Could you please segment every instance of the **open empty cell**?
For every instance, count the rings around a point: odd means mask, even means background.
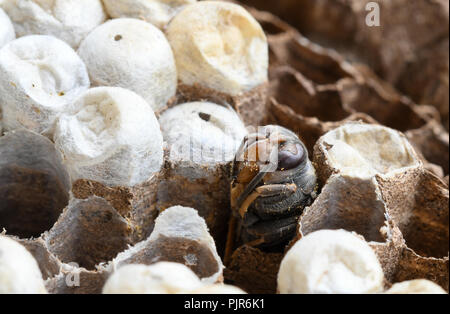
[[[363,179],[346,176],[334,176],[331,177],[319,196],[310,208],[307,209],[301,219],[300,230],[303,236],[318,230],[327,229],[335,230],[340,229],[344,229],[348,231],[353,231],[363,236],[366,241],[383,242],[387,240],[381,229],[385,227],[386,215],[385,206],[382,200],[375,181],[370,179]]]
[[[0,139],[0,229],[5,228],[8,233],[22,238],[37,237],[42,233],[50,229],[57,220],[69,199],[70,182],[68,174],[63,166],[60,154],[55,150],[54,146],[47,138],[26,130],[20,130],[9,133]]]
[[[132,228],[124,218],[120,216],[112,206],[106,200],[96,197],[85,200],[76,200],[72,201],[58,222],[45,238],[51,252],[57,256],[63,263],[75,263],[87,269],[93,270],[97,264],[110,261],[119,253],[126,249],[131,242],[130,236]]]
[[[408,130],[422,128],[426,123],[424,118],[420,116],[414,111],[412,106],[406,103],[399,97],[385,97],[371,86],[363,84],[359,84],[351,81],[348,81],[342,85],[341,93],[343,101],[349,109],[368,114],[380,123],[384,125],[398,130],[403,132]]]
[[[306,117],[316,117],[322,121],[339,121],[344,119],[350,115],[343,107],[338,91],[332,88],[317,91],[313,83],[300,74],[288,68],[283,68],[274,74],[277,79],[272,81],[270,91],[271,96],[275,98],[279,103],[290,106],[296,113]]]
[[[288,64],[303,75],[315,83],[320,85],[333,84],[342,79],[353,75],[343,67],[343,61],[336,57],[329,51],[311,42],[297,33],[288,33],[279,36],[270,41],[271,47],[278,60],[283,60],[283,63]]]
[[[443,258],[448,257],[449,251],[449,197],[448,188],[443,182],[433,175],[427,172],[423,172],[416,179],[412,179],[405,183],[394,193],[389,193],[389,190],[395,183],[388,179],[384,180],[380,179],[383,191],[391,208],[389,213],[394,221],[399,227],[405,239],[407,247],[411,249],[417,254],[423,257],[436,258]]]

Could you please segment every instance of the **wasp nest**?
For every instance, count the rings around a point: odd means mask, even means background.
[[[34,34],[51,35],[64,41],[74,48],[78,47],[81,41],[96,27],[105,21],[106,17],[101,0],[80,0],[76,1],[68,0],[2,0],[0,3],[0,8],[3,8],[10,17],[13,22],[17,36],[22,36]]]
[[[113,18],[128,17],[141,19],[154,25],[161,29],[165,28],[165,27],[173,17],[179,13],[185,6],[195,3],[198,0],[103,0],[107,13]]]
[[[3,114],[3,126],[6,131],[22,128],[26,128],[51,137],[56,119],[64,112],[69,111],[75,99],[83,92],[89,88],[89,78],[84,64],[76,53],[66,43],[51,36],[33,35],[14,40],[1,49],[0,54],[0,104]],[[27,73],[26,77],[21,73]]]
[[[78,53],[86,64],[93,86],[113,86],[127,88],[141,95],[152,107],[154,111],[159,111],[165,107],[170,99],[175,95],[177,74],[172,51],[168,42],[163,33],[153,25],[140,20],[124,18],[111,20],[98,27],[85,38],[78,49]]]
[[[0,134],[0,230],[0,289],[7,292],[66,293],[198,293],[208,294],[271,293],[441,293],[448,290],[448,206],[449,202],[448,67],[448,30],[442,30],[449,18],[446,1],[417,1],[397,0],[381,2],[383,28],[367,28],[363,14],[367,14],[361,1],[327,0],[240,1],[275,11],[296,26],[298,30],[274,15],[227,1],[103,1],[112,19],[106,20],[100,1],[50,1],[0,0],[0,122],[5,132]],[[230,196],[232,177],[253,178],[240,167],[231,167],[242,143],[253,143],[258,157],[264,148],[278,148],[278,170],[263,180],[256,174],[255,182],[267,182],[269,187],[238,181],[259,207],[259,221],[249,215],[234,229]],[[297,171],[309,155],[309,169],[318,176],[301,192],[288,180],[305,178]],[[283,139],[274,145],[259,144],[270,138],[272,126],[257,130],[249,126],[278,125],[295,139],[294,143]],[[259,245],[252,239],[228,245],[230,239],[245,239],[237,230],[257,230],[258,239],[269,233],[272,246]],[[292,212],[292,192],[311,196]]]
[[[167,36],[174,52],[178,74],[180,97],[186,100],[208,98],[213,101],[225,101],[233,105],[247,123],[258,125],[265,120],[265,85],[268,79],[268,49],[266,36],[257,21],[243,8],[234,4],[217,1],[203,1],[188,6],[171,21],[167,29]]]

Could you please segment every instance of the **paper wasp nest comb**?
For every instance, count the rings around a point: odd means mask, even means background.
[[[154,25],[161,29],[163,29],[173,17],[181,11],[185,6],[196,2],[198,0],[103,0],[107,14],[113,18],[128,17],[141,19]]]
[[[7,43],[15,39],[15,31],[11,22],[11,21],[4,11],[0,8],[0,48],[1,48]]]
[[[204,98],[221,103],[217,99],[230,102],[249,124],[259,125],[263,121],[265,112],[265,96],[263,86],[268,82],[268,46],[266,37],[260,25],[245,9],[238,5],[220,1],[202,1],[188,6],[177,15],[169,24],[167,30],[167,36],[174,52],[178,74],[180,96],[184,101],[197,100]]]
[[[27,251],[27,249],[15,241],[0,234],[0,294],[43,294],[47,293],[42,276],[37,263],[33,256]]]
[[[0,135],[0,232],[5,226],[5,236],[23,245],[36,259],[48,293],[101,293],[109,277],[126,273],[134,277],[136,263],[152,266],[161,262],[177,262],[189,268],[193,284],[188,293],[242,292],[220,283],[222,279],[250,293],[276,293],[280,264],[289,249],[319,230],[344,230],[358,234],[354,239],[368,242],[358,254],[372,249],[379,261],[373,287],[378,286],[380,264],[385,278],[379,293],[443,292],[424,278],[448,290],[448,159],[448,59],[447,2],[394,0],[383,6],[381,33],[367,28],[362,17],[355,25],[354,3],[366,14],[359,1],[334,0],[274,1],[247,0],[239,3],[264,3],[267,9],[279,10],[289,1],[292,19],[303,32],[305,26],[324,30],[317,36],[307,38],[272,14],[219,1],[201,1],[183,6],[165,28],[168,39],[150,23],[139,5],[117,12],[119,19],[91,24],[91,14],[97,15],[100,1],[37,0],[0,0],[0,6],[9,17],[19,38],[24,27],[34,25],[32,32],[40,34],[46,24],[50,35],[70,41],[73,31],[64,20],[49,23],[65,7],[64,15],[79,21],[77,7],[82,7],[86,25],[96,37],[85,34],[77,38],[84,41],[80,59],[59,39],[29,40],[48,36],[28,36],[13,40],[10,34],[0,53],[10,56],[5,67],[0,59],[0,105],[6,132]],[[230,174],[232,159],[247,130],[244,125],[278,125],[294,132],[305,145],[318,176],[317,198],[294,220],[295,237],[288,245],[273,249],[243,245],[235,249],[225,269],[218,257],[224,253],[230,210]],[[383,67],[360,64],[363,56],[381,57]],[[397,40],[381,47],[375,39],[382,33]],[[387,80],[421,104],[416,104],[389,85]],[[359,35],[356,49],[344,39]],[[0,37],[12,29],[0,21]],[[403,47],[415,48],[410,58],[404,58]],[[162,5],[157,16],[170,18]],[[169,278],[162,286],[177,286],[177,282]],[[437,26],[429,28],[410,27],[416,23]],[[118,10],[125,1],[109,1]],[[317,45],[318,36],[332,50]],[[19,52],[10,50],[23,40]],[[64,124],[66,133],[53,131]],[[384,59],[397,65],[385,68]],[[408,1],[406,10],[394,10]],[[370,282],[363,272],[360,282]],[[66,165],[75,177],[72,184]],[[18,22],[16,13],[27,18]],[[44,135],[56,140],[58,148]],[[36,80],[44,87],[32,87]],[[116,93],[116,87],[130,90]],[[160,6],[165,2],[148,0]],[[420,13],[422,19],[410,19]],[[38,99],[33,92],[46,96]],[[90,73],[94,89],[90,90]],[[423,104],[433,104],[440,110]]]
[[[148,238],[140,242],[134,235],[135,228],[146,227],[142,220],[125,218],[103,198],[91,197],[84,200],[72,200],[56,224],[38,240],[22,240],[29,250],[33,250],[39,258],[41,268],[48,274],[46,284],[49,293],[98,293],[105,292],[136,293],[153,293],[162,292],[169,293],[188,292],[222,282],[223,265],[217,253],[213,238],[210,235],[203,219],[199,217],[196,210],[178,206],[167,209],[157,218],[153,230]],[[76,273],[80,281],[80,286],[68,286],[66,280]],[[178,271],[187,282],[180,282],[180,278],[173,280]],[[153,276],[155,268],[162,272],[157,277]],[[142,284],[151,284],[144,291]],[[144,275],[141,281],[132,279]],[[150,269],[141,265],[152,265]],[[181,264],[172,267],[173,262]],[[109,277],[109,283],[103,288]],[[124,278],[127,273],[131,278]],[[171,262],[169,266],[163,262]],[[153,218],[146,216],[147,220]]]
[[[86,37],[89,32],[102,23],[106,19],[101,0],[0,0],[0,8],[3,8],[10,17],[13,22],[17,36],[22,36],[34,34],[49,35],[56,37],[66,42],[72,47],[76,49],[81,41]]]
[[[114,86],[129,89],[142,96],[152,107],[155,112],[162,110],[176,93],[177,76],[175,63],[170,45],[162,32],[153,25],[137,19],[124,18],[111,20],[103,24],[90,33],[81,44],[78,50],[79,55],[86,63],[91,81],[93,86]]]
[[[86,67],[75,51],[62,41],[51,36],[33,35],[14,40],[1,49],[0,54],[0,103],[3,113],[3,125],[5,132],[19,128],[25,128],[52,137],[55,121],[63,113],[69,111],[73,102],[80,94],[88,89],[90,84]]]

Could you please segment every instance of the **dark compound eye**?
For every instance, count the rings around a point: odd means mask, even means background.
[[[288,170],[293,169],[297,167],[305,160],[306,156],[305,150],[302,145],[298,144],[288,144],[280,148],[278,155],[278,170]]]

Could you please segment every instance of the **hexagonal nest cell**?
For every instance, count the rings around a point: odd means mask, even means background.
[[[434,64],[434,56],[441,51],[441,41],[448,40],[448,34],[422,47],[413,41],[417,38],[435,36],[422,29],[414,36],[414,25],[394,10],[408,0],[397,0],[384,6],[392,20],[376,34],[368,34],[365,26],[359,25],[360,9],[353,1],[304,1],[288,0],[276,1],[248,0],[240,3],[273,12],[293,24],[295,28],[270,13],[247,8],[266,31],[270,52],[269,83],[246,94],[232,97],[197,86],[181,85],[168,110],[184,102],[206,100],[234,108],[245,125],[277,124],[294,131],[305,144],[318,174],[319,181],[318,196],[299,218],[296,236],[287,247],[277,251],[260,249],[246,245],[234,247],[223,268],[222,262],[227,245],[229,219],[231,214],[229,199],[231,161],[212,163],[182,163],[172,160],[166,143],[163,168],[145,182],[134,187],[108,186],[93,180],[79,180],[71,182],[63,160],[52,141],[31,131],[19,130],[9,132],[0,137],[0,229],[26,247],[37,260],[49,293],[101,293],[105,281],[115,268],[132,263],[151,264],[161,261],[172,261],[188,265],[203,281],[232,283],[251,293],[276,293],[279,265],[288,248],[307,234],[323,229],[343,229],[360,234],[375,251],[385,272],[386,286],[409,279],[428,278],[448,291],[449,235],[449,212],[448,163],[449,157],[448,112],[442,109],[441,76],[449,71]],[[404,5],[410,14],[420,9],[424,17],[431,18],[444,2],[425,5]],[[177,205],[191,207],[197,210],[185,219],[170,218],[166,208]],[[397,64],[402,45],[410,47],[412,64]],[[376,41],[380,33],[392,41],[392,55]],[[71,286],[66,283],[74,273],[79,274],[80,285]],[[414,76],[421,76],[436,87],[424,86],[414,81]],[[402,22],[409,37],[397,38]],[[167,226],[167,220],[178,227],[176,231]],[[422,70],[420,64],[440,71]],[[360,132],[358,128],[368,128],[370,132]],[[336,23],[344,17],[347,23]],[[206,122],[211,118],[199,116]],[[391,141],[398,149],[391,149]]]

